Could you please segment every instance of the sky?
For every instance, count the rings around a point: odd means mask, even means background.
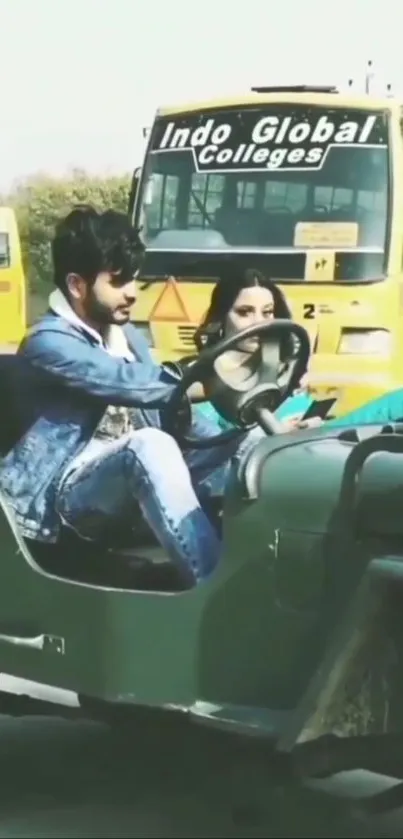
[[[355,79],[356,89],[362,89],[367,60],[373,60],[375,76],[372,90],[381,94],[389,81],[395,94],[403,97],[403,5],[391,0],[238,0],[143,0],[4,0],[0,0],[0,71],[1,87],[0,190],[7,190],[17,180],[38,170],[61,176],[70,168],[78,167],[102,174],[130,172],[141,163],[144,152],[143,128],[150,126],[158,106],[248,91],[252,85],[289,83],[346,84],[349,78]]]

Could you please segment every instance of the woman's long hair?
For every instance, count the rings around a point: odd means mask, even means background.
[[[210,305],[204,320],[196,332],[194,340],[199,352],[204,348],[214,345],[222,338],[226,319],[236,300],[241,291],[245,289],[258,286],[267,289],[272,294],[274,307],[273,312],[275,319],[291,319],[291,312],[284,295],[273,281],[265,277],[263,273],[256,269],[241,270],[236,265],[223,273],[214,288],[211,298]],[[281,339],[280,355],[281,361],[289,361],[295,353],[295,343],[292,335]]]

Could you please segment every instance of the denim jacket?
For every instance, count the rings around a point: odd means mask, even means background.
[[[123,358],[111,356],[87,331],[50,311],[31,330],[20,346],[18,352],[22,362],[18,383],[18,418],[22,433],[18,441],[0,463],[0,487],[13,509],[24,537],[52,542],[57,541],[60,525],[55,506],[57,489],[65,468],[88,444],[108,404],[141,408],[147,424],[160,428],[159,408],[168,402],[179,374],[154,363],[142,335],[131,324],[124,327],[127,342],[136,360],[129,362]]]

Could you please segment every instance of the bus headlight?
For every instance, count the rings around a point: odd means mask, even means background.
[[[343,354],[354,354],[377,355],[388,356],[391,351],[391,334],[388,330],[382,329],[350,328],[344,328],[341,332],[341,337],[338,349],[338,353]]]
[[[152,335],[150,327],[148,321],[134,321],[133,324],[137,330],[141,333],[147,344],[150,349],[154,347]]]

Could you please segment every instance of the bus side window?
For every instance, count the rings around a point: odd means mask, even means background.
[[[256,203],[257,185],[256,181],[251,181],[241,180],[237,182],[237,209],[254,209]]]
[[[9,234],[1,232],[0,235],[0,268],[6,268],[10,267],[10,255]]]
[[[265,185],[264,202],[264,210],[274,212],[277,210],[285,210],[291,213],[301,212],[305,207],[307,201],[308,189],[307,184],[292,182],[267,180]]]
[[[188,222],[188,227],[196,227],[205,228],[209,226],[209,219],[214,219],[215,212],[221,208],[222,202],[225,179],[225,175],[219,175],[199,173],[192,173],[189,199]]]
[[[175,223],[177,200],[179,185],[179,176],[171,174],[154,173],[151,177],[151,180],[147,187],[149,191],[150,200],[145,205],[146,223],[148,231],[154,233],[175,227]]]

